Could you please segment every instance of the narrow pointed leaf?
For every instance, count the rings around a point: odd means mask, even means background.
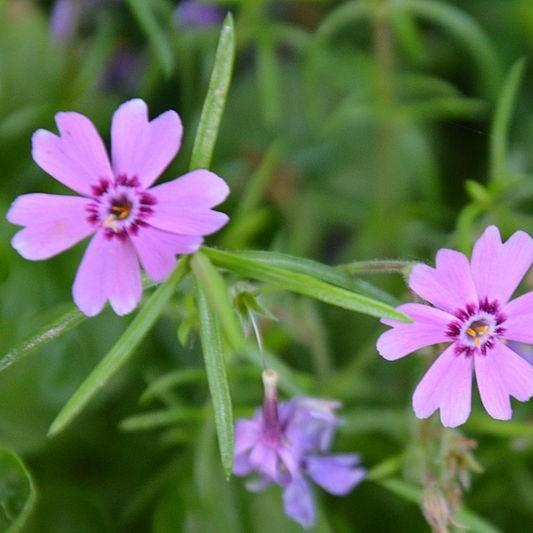
[[[201,286],[197,285],[197,299],[200,324],[200,334],[209,387],[212,400],[220,454],[223,468],[227,477],[231,475],[233,463],[234,431],[232,405],[226,371],[225,362],[224,344],[216,314],[212,308]]]
[[[36,501],[36,491],[32,477],[24,464],[18,455],[5,448],[0,448],[0,504],[2,511],[0,514],[0,530],[9,533],[17,533],[22,532],[25,524],[33,508]]]
[[[73,307],[68,311],[39,329],[39,330],[32,335],[15,346],[6,354],[0,360],[0,372],[12,365],[43,345],[49,342],[81,324],[88,318],[77,309]]]
[[[49,436],[57,434],[65,428],[81,411],[94,396],[133,355],[136,349],[153,326],[172,297],[178,285],[188,271],[188,260],[183,257],[173,273],[167,278],[147,300],[126,330],[112,348],[76,391],[54,420],[49,430]]]
[[[507,164],[507,148],[510,123],[518,91],[525,67],[525,59],[520,59],[512,67],[506,79],[500,96],[497,103],[491,130],[491,147],[490,176],[492,180],[496,180],[501,179],[505,176]]]
[[[244,340],[240,325],[229,295],[228,289],[223,278],[205,255],[198,251],[193,257],[191,261],[192,269],[197,282],[201,288],[207,299],[211,308],[217,316],[219,323],[227,341],[233,349],[238,350],[243,344]]]
[[[230,13],[225,18],[222,28],[215,59],[215,63],[212,73],[207,94],[202,111],[190,163],[190,169],[203,168],[209,168],[230,84],[235,52],[235,43],[233,19]]]
[[[311,275],[315,271],[308,269],[309,274],[304,274],[299,271],[279,267],[280,263],[271,261],[275,256],[259,252],[232,253],[210,248],[203,248],[204,252],[212,261],[216,265],[233,271],[241,275],[269,283],[280,288],[314,298],[318,300],[350,310],[378,317],[386,317],[405,322],[411,321],[408,317],[391,306],[369,297],[354,292]],[[327,272],[326,277],[332,280],[333,274],[326,268],[322,272]],[[342,274],[333,270],[338,276]],[[307,262],[301,264],[315,264]]]
[[[172,45],[169,39],[159,24],[153,11],[152,3],[145,0],[127,0],[132,13],[145,33],[148,39],[156,57],[165,75],[170,76],[174,67],[174,63],[175,59]]]

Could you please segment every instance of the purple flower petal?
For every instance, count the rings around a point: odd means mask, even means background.
[[[136,250],[141,263],[148,276],[155,281],[161,281],[165,280],[175,267],[177,263],[176,254],[189,254],[195,252],[201,245],[204,240],[200,237],[179,235],[167,232],[149,226],[145,226],[135,233],[130,236],[132,242]]]
[[[365,473],[365,469],[356,466],[359,460],[357,455],[349,454],[345,455],[319,456],[307,457],[306,464],[306,471],[312,479],[329,493],[340,496],[348,494],[359,483],[364,479]]]
[[[150,193],[155,195],[158,200],[158,207],[163,206],[162,208],[170,211],[185,208],[189,208],[193,206],[204,209],[209,209],[223,202],[229,194],[229,188],[225,182],[215,174],[207,170],[199,169],[190,172],[172,181],[158,185],[150,189]]]
[[[108,238],[103,230],[99,230],[91,241],[80,264],[73,287],[73,296],[76,304],[85,315],[93,316],[99,313],[108,299],[117,315],[123,315],[132,311],[139,303],[142,293],[142,287],[139,266],[134,247],[128,239],[122,239],[117,236]]]
[[[305,528],[309,528],[313,526],[316,518],[316,513],[314,499],[308,484],[303,478],[299,478],[292,481],[284,491],[283,497],[285,513],[292,518]]]
[[[99,179],[112,179],[113,175],[104,145],[97,131],[91,121],[80,113],[68,112],[56,114],[56,122],[61,136],[42,129],[35,132],[32,138],[32,152],[34,161],[46,172],[69,188],[83,195],[92,196],[91,186],[97,183]]]
[[[94,232],[94,227],[88,223],[86,209],[90,201],[86,198],[67,196],[34,193],[20,196],[14,201],[7,214],[7,220],[12,223],[26,227],[17,233],[11,242],[13,246],[25,259],[36,260],[47,259],[73,246]]]
[[[276,449],[259,441],[251,451],[249,457],[250,463],[255,470],[266,475],[271,479],[277,482],[279,478],[278,457]]]
[[[241,453],[236,453],[234,457],[233,468],[233,474],[237,476],[245,476],[249,474],[254,470],[249,460],[249,455],[246,451]]]
[[[529,235],[521,231],[515,233],[502,245],[500,239],[499,230],[492,225],[484,233],[474,247],[472,258],[472,269],[480,299],[486,297],[497,300],[502,303],[508,302],[522,279],[529,269],[533,261],[533,241]]]
[[[471,391],[473,358],[462,354],[455,354],[455,347],[452,343],[436,360],[419,383],[413,395],[413,407],[417,418],[427,418],[440,408],[441,421],[445,427],[455,427],[465,422],[470,414],[471,406]]]
[[[409,280],[409,286],[414,292],[437,307],[453,314],[467,303],[475,303],[477,298],[468,261],[463,254],[450,250],[440,250],[437,255],[436,268],[421,264],[416,265],[412,270]]]
[[[147,105],[142,99],[133,99],[121,105],[114,114],[111,131],[113,168],[116,176],[136,177],[144,188],[149,187],[163,172],[178,152],[181,143],[182,133],[182,125],[179,116],[173,111],[168,111],[149,122]]]
[[[252,448],[257,442],[260,436],[261,428],[260,424],[254,420],[241,419],[236,421],[235,428],[235,443],[234,450],[236,454],[240,454]]]
[[[377,349],[381,356],[389,360],[399,359],[423,347],[445,342],[450,342],[447,332],[447,326],[454,320],[454,316],[435,308],[420,304],[405,304],[397,308],[415,321],[408,324],[393,321],[394,327],[381,335],[377,342]]]

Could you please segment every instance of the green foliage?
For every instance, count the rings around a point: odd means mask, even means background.
[[[234,442],[233,425],[233,413],[228,381],[225,366],[225,350],[218,317],[212,308],[212,304],[204,293],[203,288],[198,284],[197,291],[197,300],[200,322],[200,335],[209,386],[213,403],[213,408],[221,458],[226,477],[231,475],[233,460],[233,446]]]
[[[25,465],[19,457],[11,451],[5,448],[0,448],[0,504],[1,508],[0,519],[0,528],[7,533],[17,533],[22,531],[35,503],[37,496],[33,480]]]
[[[273,487],[258,495],[247,492],[242,478],[229,479],[233,457],[233,419],[251,415],[262,401],[260,374],[265,366],[278,371],[281,399],[302,395],[343,400],[342,417],[333,451],[359,452],[369,478],[347,497],[337,498],[316,490],[319,517],[314,531],[428,531],[421,509],[428,486],[458,478],[463,495],[454,522],[472,532],[521,531],[533,520],[531,497],[533,490],[531,405],[515,402],[513,421],[491,420],[474,397],[472,416],[459,431],[443,431],[436,419],[419,424],[410,408],[412,391],[436,349],[389,364],[377,355],[374,341],[383,329],[377,318],[409,320],[394,307],[410,299],[405,281],[414,262],[432,263],[436,249],[453,246],[467,252],[488,223],[497,223],[505,236],[519,229],[533,233],[533,183],[531,75],[524,57],[533,37],[531,0],[369,0],[280,3],[233,1],[223,23],[194,27],[172,20],[175,2],[161,0],[93,3],[72,26],[73,34],[64,41],[51,34],[51,2],[0,1],[0,209],[4,214],[16,195],[28,192],[70,194],[31,162],[30,136],[38,127],[54,131],[53,114],[75,109],[93,119],[107,144],[112,111],[126,99],[141,95],[149,104],[151,116],[176,108],[184,123],[183,153],[162,177],[162,182],[196,168],[209,168],[226,179],[232,194],[219,209],[229,214],[231,222],[159,287],[145,280],[143,303],[130,318],[115,317],[110,309],[90,320],[71,304],[71,287],[82,247],[45,262],[25,262],[8,244],[16,228],[0,223],[0,375],[0,527],[1,531],[108,532],[132,531],[191,532],[300,531],[283,513],[280,491]]]

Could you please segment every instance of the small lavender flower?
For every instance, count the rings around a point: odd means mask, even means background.
[[[224,19],[224,10],[220,7],[216,5],[203,2],[200,0],[186,0],[181,2],[176,9],[174,17],[175,22],[178,26],[195,27],[206,27],[219,24]]]
[[[257,411],[252,419],[237,420],[236,429],[234,475],[246,476],[256,471],[259,477],[247,483],[247,489],[259,492],[274,482],[284,488],[283,500],[286,514],[307,529],[315,523],[315,505],[308,479],[312,480],[328,492],[335,495],[346,495],[364,478],[365,470],[359,466],[359,456],[352,454],[322,455],[331,448],[335,430],[339,423],[334,411],[341,406],[338,402],[299,397],[278,405],[277,392],[277,374],[272,370],[264,370],[263,377],[265,395],[262,409]]]
[[[511,396],[520,401],[526,401],[533,396],[533,366],[517,354],[505,341],[516,341],[533,345],[533,291],[511,300],[512,295],[533,262],[533,241],[529,235],[520,231],[513,234],[506,243],[502,243],[499,231],[495,226],[489,226],[475,244],[470,263],[464,255],[456,251],[444,249],[438,252],[435,269],[421,263],[412,269],[409,280],[411,290],[436,307],[413,303],[403,305],[398,308],[414,320],[409,324],[387,319],[381,322],[393,327],[378,338],[377,349],[384,358],[394,361],[423,347],[443,343],[451,343],[430,368],[416,388],[413,398],[413,408],[418,418],[428,418],[439,408],[443,426],[455,427],[465,422],[470,414],[472,378],[474,371],[483,406],[494,419],[507,420],[512,417]]]
[[[59,136],[45,130],[37,130],[32,139],[34,160],[44,170],[64,185],[77,192],[81,196],[73,196],[35,193],[22,195],[15,200],[7,214],[8,221],[24,227],[12,240],[13,247],[26,259],[41,260],[55,256],[89,236],[94,235],[80,264],[73,287],[74,301],[81,311],[90,317],[98,314],[108,300],[116,313],[122,315],[131,312],[141,300],[142,288],[139,262],[153,281],[163,281],[175,268],[177,254],[188,254],[197,250],[203,242],[203,237],[220,229],[228,220],[228,216],[212,209],[226,198],[229,190],[224,180],[208,170],[194,170],[175,180],[153,187],[154,182],[171,162],[179,149],[182,135],[182,125],[177,112],[168,111],[150,121],[146,103],[138,98],[122,104],[114,114],[111,131],[112,162],[108,157],[105,147],[92,122],[81,114],[70,112],[56,114]]]

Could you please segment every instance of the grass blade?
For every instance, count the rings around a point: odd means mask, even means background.
[[[37,498],[36,490],[32,477],[24,464],[18,455],[5,448],[0,448],[0,505],[2,509],[2,513],[0,517],[0,529],[7,533],[18,533],[24,530],[25,524],[33,508]]]
[[[235,253],[209,248],[203,248],[204,253],[218,266],[229,269],[241,275],[271,284],[280,288],[301,294],[343,308],[377,317],[386,317],[405,322],[411,321],[408,317],[391,306],[375,299],[362,295],[332,283],[333,279],[343,280],[341,273],[320,264],[307,260],[302,260],[299,266],[295,258],[291,258],[284,269],[281,265],[286,257],[277,262],[279,255],[266,252],[247,252]]]
[[[146,35],[164,73],[167,77],[171,74],[174,67],[174,55],[173,48],[169,40],[160,26],[152,10],[152,6],[151,2],[144,0],[127,0],[131,11]]]
[[[182,258],[174,272],[157,289],[147,300],[123,334],[108,353],[80,386],[62,409],[53,422],[49,430],[49,436],[53,436],[63,430],[81,411],[93,397],[125,363],[133,354],[140,343],[154,324],[173,295],[177,286],[188,272],[188,259]]]
[[[191,261],[192,269],[197,282],[201,288],[207,299],[211,308],[217,316],[219,323],[227,341],[234,350],[238,350],[243,345],[244,339],[238,319],[231,301],[227,287],[223,278],[205,255],[198,251],[193,257]]]
[[[223,23],[216,54],[214,67],[212,73],[207,94],[202,111],[190,163],[190,169],[203,168],[209,168],[230,84],[235,52],[234,25],[232,15],[228,14]]]
[[[42,327],[35,333],[15,346],[6,354],[0,360],[0,372],[12,365],[42,346],[81,324],[89,317],[84,316],[77,308],[73,308],[56,319]]]
[[[224,345],[217,317],[208,300],[201,286],[197,284],[197,300],[200,323],[200,334],[209,387],[212,400],[220,454],[224,471],[228,479],[231,474],[233,463],[234,432],[232,406],[225,365]]]
[[[508,137],[511,118],[521,80],[525,69],[525,59],[521,59],[516,62],[511,69],[504,83],[502,91],[497,103],[491,130],[490,145],[491,149],[490,170],[490,178],[492,181],[504,179],[506,171],[507,149]]]
[[[86,321],[88,317],[84,315],[74,306],[70,306],[69,310],[40,328],[32,335],[19,343],[0,359],[0,372],[17,362],[35,350],[57,338]],[[154,287],[157,284],[150,280],[144,279],[143,284],[144,290]]]

